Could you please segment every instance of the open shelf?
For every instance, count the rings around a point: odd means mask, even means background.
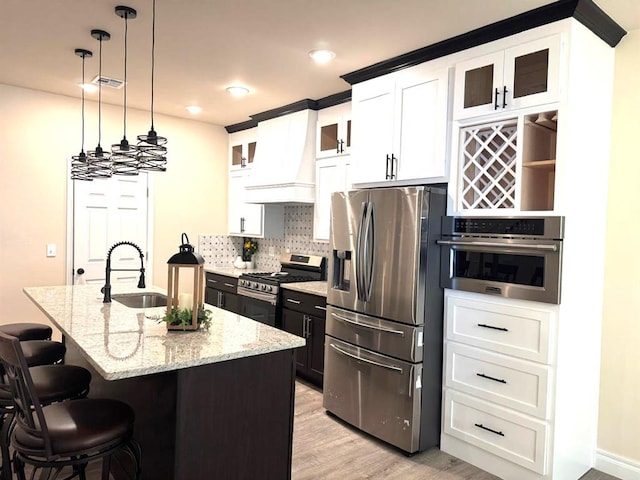
[[[523,134],[522,175],[521,202],[521,211],[548,211],[554,209],[554,201],[557,131],[558,111],[549,111],[525,116]]]
[[[554,159],[549,159],[551,160],[547,160],[533,161],[523,162],[523,167],[540,168],[555,168],[556,160]]]

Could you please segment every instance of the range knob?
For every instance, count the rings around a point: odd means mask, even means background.
[[[266,291],[267,287],[267,286],[263,284],[262,286],[261,284],[261,290]]]
[[[253,282],[252,286],[254,289],[258,289],[259,287],[257,282]]]
[[[271,292],[273,291],[273,287],[269,285],[267,288],[267,291]]]

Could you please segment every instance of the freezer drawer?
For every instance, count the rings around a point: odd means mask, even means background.
[[[414,363],[422,361],[423,339],[423,327],[397,323],[342,309],[329,305],[327,305],[327,319],[326,334],[342,340],[387,355]]]
[[[340,341],[330,336],[326,336],[325,345],[325,375],[323,393],[323,404],[324,408],[349,423],[374,436],[411,453],[418,451],[420,436],[420,424],[422,363],[411,364]]]

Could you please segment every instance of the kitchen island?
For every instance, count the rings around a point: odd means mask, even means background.
[[[66,363],[84,366],[93,372],[90,396],[116,398],[129,403],[136,412],[134,436],[142,447],[142,479],[183,480],[213,478],[239,479],[244,478],[279,479],[290,478],[295,374],[293,349],[305,345],[302,338],[217,308],[207,306],[213,313],[210,329],[191,332],[169,331],[158,320],[164,313],[165,307],[139,309],[129,308],[115,301],[103,305],[99,286],[93,285],[77,286],[27,287],[23,291],[60,330],[67,347]],[[163,291],[157,288],[137,289],[128,286],[129,293]]]

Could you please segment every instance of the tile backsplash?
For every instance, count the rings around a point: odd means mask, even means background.
[[[284,206],[285,223],[284,238],[274,238],[254,239],[258,244],[258,249],[254,257],[256,268],[266,271],[276,271],[280,269],[279,257],[281,253],[290,252],[305,254],[321,255],[327,257],[329,248],[327,243],[313,241],[313,205]],[[203,257],[207,263],[222,267],[230,267],[237,256],[241,254],[243,238],[220,235],[204,235],[200,234],[198,244],[198,251]],[[271,248],[274,254],[269,254]]]

